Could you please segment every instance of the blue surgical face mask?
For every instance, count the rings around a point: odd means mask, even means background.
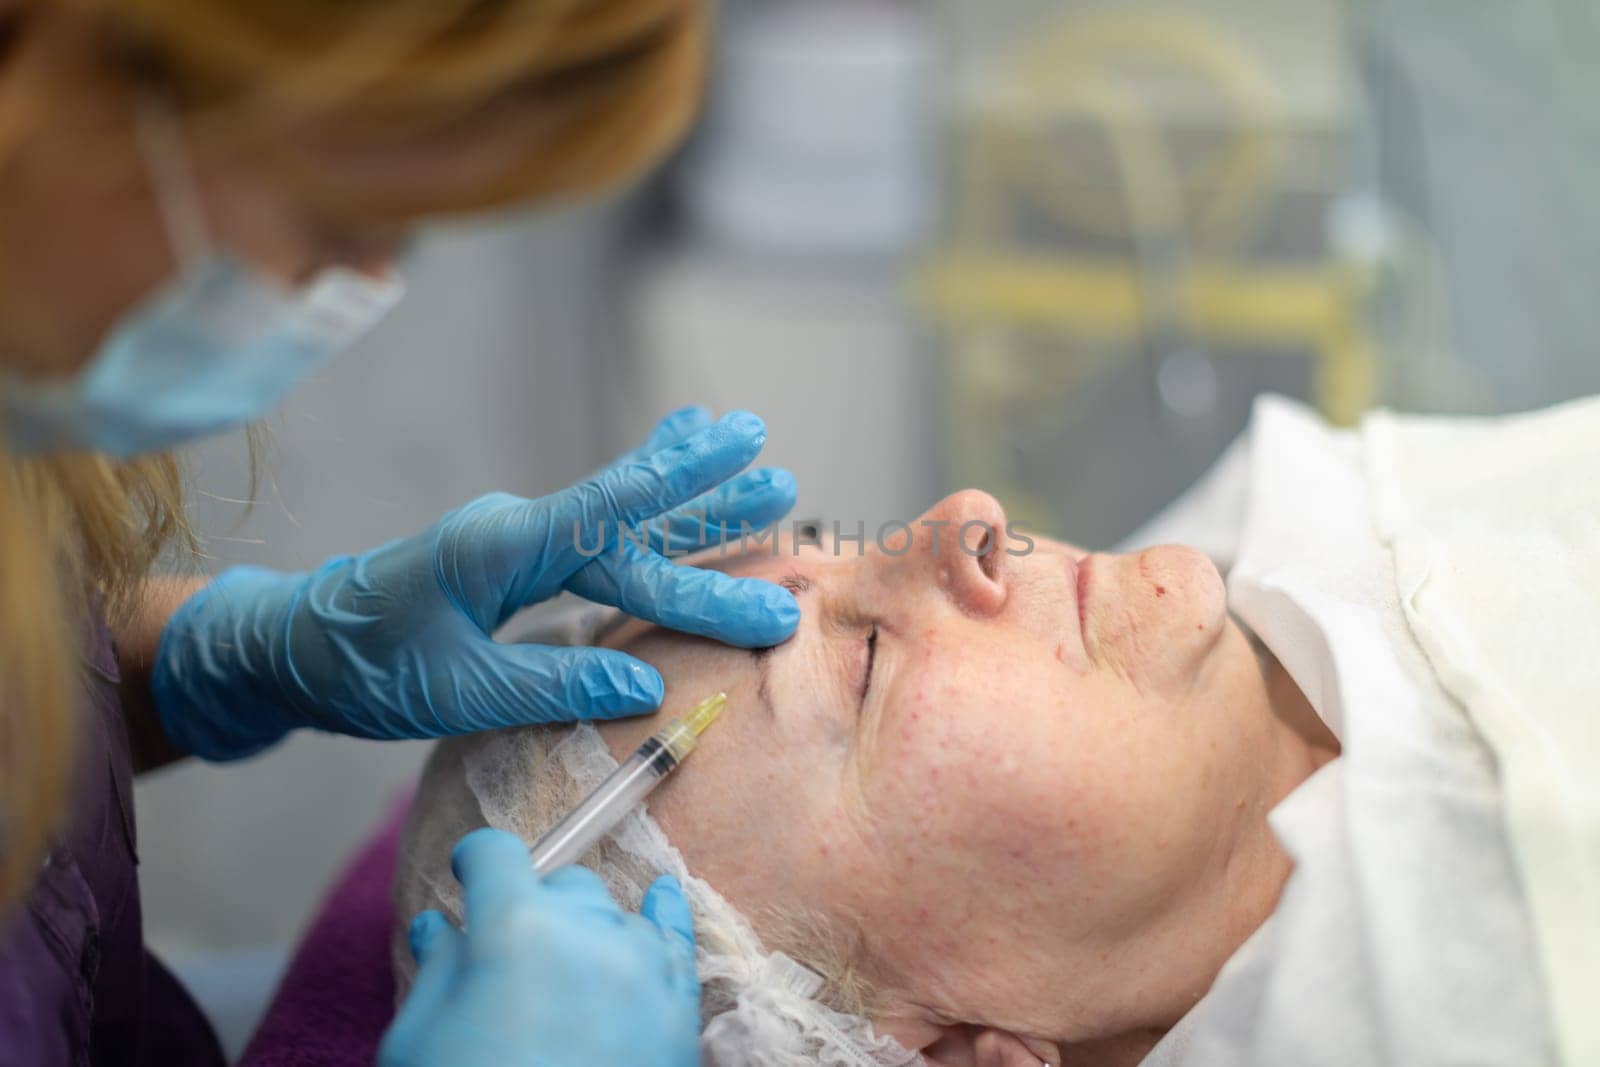
[[[198,197],[171,118],[147,113],[142,118],[142,138],[172,243],[184,268],[178,278],[140,304],[114,326],[90,360],[70,379],[0,378],[0,413],[11,449],[23,455],[61,449],[85,449],[125,456],[158,450],[247,423],[265,415],[298,383],[368,330],[398,301],[404,289],[397,277],[375,278],[344,268],[328,268],[299,290],[286,290],[237,261],[214,253],[205,235]]]

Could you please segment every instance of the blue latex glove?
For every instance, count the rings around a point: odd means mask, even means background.
[[[436,910],[420,913],[410,928],[411,948],[420,966],[413,987],[379,1050],[379,1067],[688,1067],[698,1064],[699,993],[691,915],[676,880],[664,876],[649,888],[638,916],[620,911],[598,877],[584,867],[562,868],[541,882],[520,839],[499,830],[484,829],[465,836],[453,853],[453,867],[464,888],[466,931],[459,931]]]
[[[231,568],[178,608],[164,629],[152,675],[152,690],[166,732],[179,747],[208,759],[231,759],[253,754],[300,725],[373,738],[423,738],[531,723],[625,716],[658,708],[665,688],[655,669],[617,650],[495,643],[490,636],[512,613],[566,589],[660,625],[746,647],[768,647],[792,635],[800,614],[791,593],[773,584],[674,564],[655,551],[616,541],[617,521],[634,524],[676,514],[671,541],[693,544],[701,537],[696,513],[708,513],[714,544],[716,524],[766,526],[793,506],[794,482],[787,472],[767,469],[738,474],[761,451],[766,428],[755,415],[734,412],[713,425],[701,409],[687,409],[666,419],[646,447],[578,486],[535,501],[494,493],[450,513],[429,530],[358,556],[334,559],[311,574],[285,574],[255,567]],[[602,526],[608,547],[594,556]]]

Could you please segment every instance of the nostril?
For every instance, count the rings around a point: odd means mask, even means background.
[[[964,612],[983,617],[1001,609],[1007,600],[1008,568],[1005,546],[1008,535],[1005,512],[994,497],[981,491],[968,489],[950,495],[926,512],[917,525],[918,565],[925,566]]]
[[[998,583],[1001,579],[1001,557],[998,551],[998,545],[991,542],[990,548],[979,560],[980,568],[988,579]]]
[[[998,582],[1000,578],[1000,565],[999,541],[995,528],[987,522],[980,520],[972,520],[961,526],[960,535],[965,551],[976,560],[978,567],[987,579]]]

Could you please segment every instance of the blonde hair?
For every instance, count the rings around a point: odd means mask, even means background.
[[[32,881],[38,862],[65,813],[72,777],[80,686],[79,656],[87,612],[98,608],[112,624],[128,618],[142,579],[161,547],[176,533],[189,534],[181,519],[179,468],[170,455],[119,463],[88,454],[21,460],[0,455],[0,650],[0,847],[0,908],[18,899]]]
[[[89,19],[129,80],[158,81],[198,132],[224,135],[259,118],[304,120],[358,137],[401,139],[445,131],[490,132],[512,145],[493,173],[480,173],[452,188],[370,196],[286,141],[272,145],[272,162],[306,197],[347,222],[383,225],[595,190],[631,177],[670,149],[686,130],[699,101],[706,59],[708,13],[698,0],[39,0],[24,10]],[[180,467],[170,455],[120,461],[79,453],[24,460],[8,453],[0,426],[0,914],[23,898],[67,809],[73,775],[83,625],[94,610],[113,623],[127,619],[153,561],[174,534],[193,543],[183,518]],[[0,167],[39,130],[28,122],[30,105],[48,95],[51,72],[34,70],[0,88]]]

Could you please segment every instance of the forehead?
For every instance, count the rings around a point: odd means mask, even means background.
[[[256,196],[267,194],[309,214],[346,227],[396,232],[424,220],[492,208],[513,202],[535,203],[558,191],[538,163],[552,130],[551,103],[536,97],[518,96],[494,101],[445,121],[414,116],[350,115],[334,111],[322,114],[277,116],[256,109],[245,112],[226,108],[184,116],[185,144],[211,192],[228,195],[241,188]]]

